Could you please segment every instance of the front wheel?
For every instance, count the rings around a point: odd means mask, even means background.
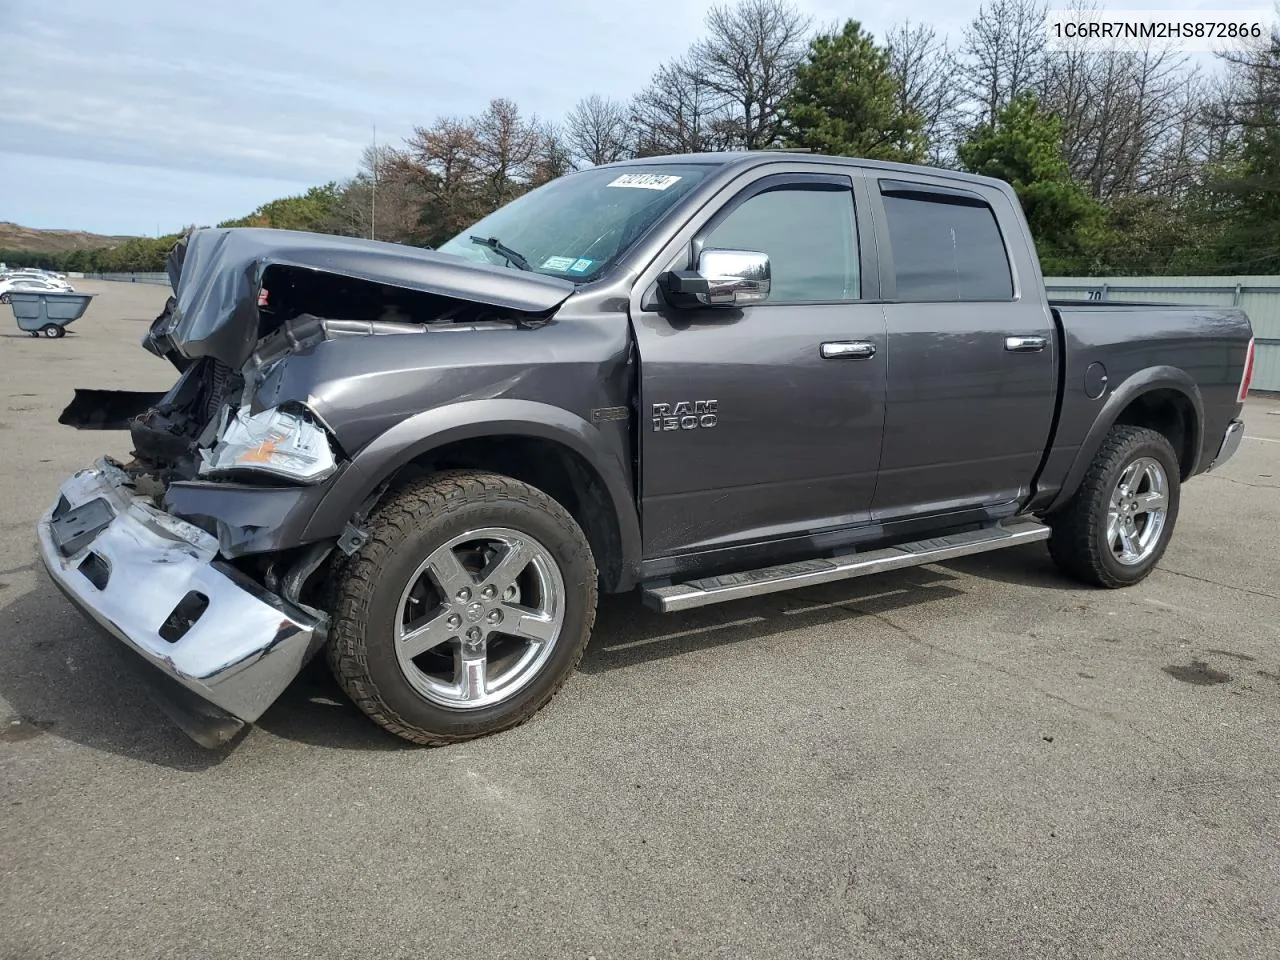
[[[598,577],[590,548],[578,524],[559,503],[527,484],[496,474],[456,470],[413,482],[388,499],[369,519],[370,539],[336,573],[332,634],[327,651],[331,668],[348,695],[367,715],[392,733],[422,745],[440,745],[486,735],[517,725],[532,716],[553,697],[578,664],[594,623]]]
[[[56,324],[50,323],[45,325],[41,328],[41,332],[45,338],[54,339],[62,337],[65,333],[64,328]]]
[[[1063,510],[1047,518],[1052,530],[1048,548],[1058,567],[1070,576],[1087,584],[1109,588],[1128,586],[1143,580],[1160,560],[1172,535],[1180,503],[1180,475],[1176,455],[1167,438],[1152,429],[1118,424],[1110,430],[1075,495]]]

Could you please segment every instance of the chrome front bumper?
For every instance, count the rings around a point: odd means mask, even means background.
[[[1219,450],[1207,470],[1212,470],[1219,467],[1233,456],[1237,450],[1243,437],[1244,423],[1240,420],[1231,420],[1226,429]]]
[[[218,540],[201,529],[161,511],[133,494],[128,475],[105,459],[66,480],[57,501],[38,523],[39,553],[54,582],[84,614],[189,693],[242,723],[254,722],[287,687],[323,639],[323,625],[317,620],[217,560]],[[210,744],[184,725],[184,729],[205,746]],[[226,734],[207,738],[219,743],[227,738]]]

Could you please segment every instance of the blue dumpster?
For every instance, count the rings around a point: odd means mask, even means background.
[[[65,334],[67,325],[83,316],[94,294],[66,292],[26,291],[14,289],[9,294],[10,304],[20,329],[34,336],[44,336],[48,338],[62,338]]]

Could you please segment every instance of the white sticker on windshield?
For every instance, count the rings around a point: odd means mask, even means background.
[[[680,180],[681,176],[668,175],[635,173],[622,175],[606,185],[610,187],[623,187],[656,190],[665,190]]]
[[[568,270],[575,262],[577,258],[573,257],[559,256],[554,256],[546,259],[541,265],[541,269],[555,270],[563,272]]]

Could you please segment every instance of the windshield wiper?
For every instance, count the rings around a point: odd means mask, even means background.
[[[524,271],[534,270],[525,257],[505,245],[496,237],[487,238],[473,235],[469,237],[471,242],[486,247],[503,257],[511,264]]]

